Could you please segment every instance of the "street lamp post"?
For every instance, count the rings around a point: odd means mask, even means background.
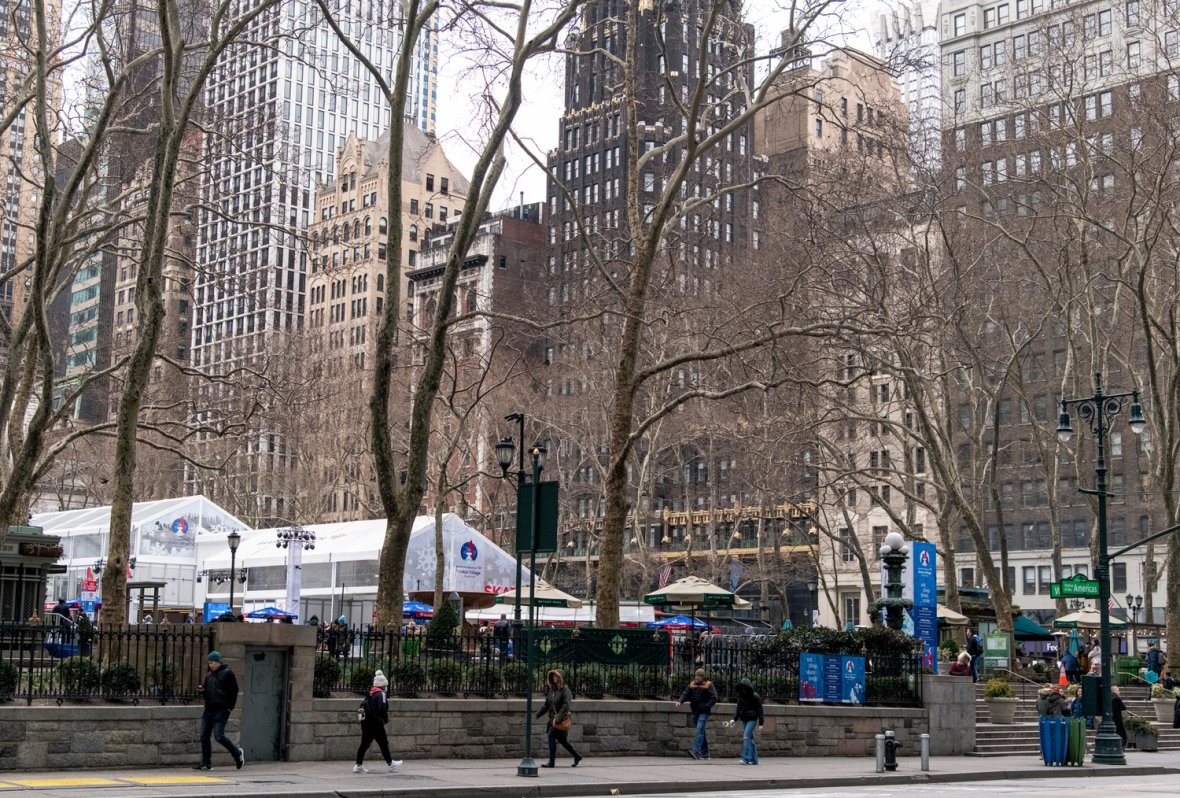
[[[524,458],[525,417],[523,413],[515,413],[507,415],[504,420],[518,422],[520,446],[517,474],[517,486],[524,485],[526,476]],[[495,447],[498,460],[505,478],[507,477],[512,462],[515,446],[512,437],[503,437]],[[514,624],[515,630],[518,634],[521,624],[521,605],[520,586],[522,578],[522,565],[520,552],[518,546],[514,545],[515,552],[516,588],[514,604]],[[517,512],[518,524],[521,510],[518,500]]]
[[[287,549],[286,578],[286,611],[297,616],[301,613],[301,585],[302,555],[304,550],[315,550],[316,531],[303,529],[299,524],[291,527],[279,530],[276,534],[276,548]]]
[[[1110,395],[1103,392],[1102,377],[1100,373],[1094,377],[1095,393],[1090,397],[1062,400],[1057,433],[1062,444],[1068,442],[1073,432],[1069,409],[1075,407],[1080,420],[1087,421],[1096,440],[1096,489],[1081,491],[1096,496],[1098,515],[1098,561],[1097,576],[1099,595],[1101,665],[1100,686],[1102,721],[1097,730],[1092,761],[1099,764],[1127,764],[1112,716],[1111,671],[1112,656],[1109,608],[1110,592],[1110,559],[1108,551],[1106,463],[1105,449],[1109,423],[1121,414],[1126,399],[1131,398],[1128,425],[1134,434],[1141,434],[1147,426],[1137,390]]]
[[[887,534],[880,549],[880,553],[885,564],[887,573],[887,582],[884,587],[885,595],[875,603],[878,609],[884,609],[886,613],[886,624],[889,628],[900,631],[904,623],[904,611],[913,607],[912,599],[903,598],[902,569],[908,557],[910,547],[899,532],[894,531]]]
[[[241,541],[241,534],[236,531],[232,531],[227,537],[227,542],[231,552],[230,586],[229,608],[232,615],[234,606],[234,581],[236,562],[236,553]]]
[[[809,615],[808,620],[808,625],[813,626],[817,626],[816,619],[819,610],[818,597],[818,584],[817,580],[813,579],[808,582]]]

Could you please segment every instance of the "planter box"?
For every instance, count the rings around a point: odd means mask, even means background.
[[[1141,733],[1139,734],[1130,734],[1128,738],[1129,744],[1138,750],[1142,751],[1153,752],[1158,751],[1158,736]]]
[[[1157,721],[1162,724],[1166,724],[1170,725],[1173,721],[1174,713],[1175,701],[1170,699],[1153,699],[1152,702],[1155,712]]]
[[[1014,698],[985,698],[985,702],[988,704],[990,715],[990,722],[994,724],[1012,724],[1014,719],[1014,713],[1019,699]]]

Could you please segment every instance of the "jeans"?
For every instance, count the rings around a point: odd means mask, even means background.
[[[576,760],[582,759],[578,753],[568,741],[568,732],[556,730],[550,726],[548,730],[549,764],[552,765],[555,763],[557,746],[559,744]]]
[[[201,762],[206,765],[211,765],[211,737],[228,750],[236,761],[240,753],[239,748],[235,745],[225,736],[224,731],[230,715],[229,710],[210,710],[206,709],[201,717],[200,726]]]
[[[971,658],[970,669],[973,683],[978,682],[979,678],[978,671],[980,656],[973,655]]]
[[[376,741],[384,761],[389,765],[392,761],[387,736],[384,724],[378,721],[373,723],[363,722],[361,727],[362,735],[356,758],[356,765],[362,765],[366,754],[372,742]]]
[[[706,726],[710,718],[710,714],[700,714],[694,716],[694,720],[696,732],[692,750],[704,757],[709,757],[709,748],[706,733]]]
[[[757,748],[754,735],[758,724],[757,720],[744,721],[743,742],[741,752],[741,760],[751,764],[758,764]]]

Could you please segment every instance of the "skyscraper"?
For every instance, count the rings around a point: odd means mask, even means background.
[[[322,19],[318,6],[307,0],[290,0],[258,18],[246,35],[253,40],[274,39],[274,47],[236,45],[228,49],[206,84],[206,101],[209,133],[205,141],[204,207],[197,221],[197,277],[191,351],[193,366],[223,374],[248,364],[269,363],[285,336],[303,327],[309,261],[303,239],[315,211],[315,187],[335,177],[335,157],[350,133],[374,140],[389,126],[390,112],[373,79]],[[221,452],[222,467],[215,473],[194,469],[189,483],[227,501],[234,499],[233,509],[250,520],[288,521],[283,475],[294,465],[277,418],[281,409],[265,401],[235,444],[203,434],[199,449]],[[391,79],[400,42],[402,4],[389,0],[356,4],[334,3],[337,21],[361,51]],[[415,50],[406,115],[422,131],[434,131],[438,24],[425,29]],[[231,387],[203,383],[198,387],[199,423],[219,423],[234,416],[233,403],[251,400]]]
[[[941,123],[942,109],[937,0],[909,0],[880,14],[875,33],[876,56],[896,66],[897,81],[908,116],[910,135],[910,150],[915,160],[915,166],[933,172],[941,164]]]

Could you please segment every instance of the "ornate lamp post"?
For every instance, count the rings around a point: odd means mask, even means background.
[[[236,553],[240,545],[241,539],[241,534],[236,531],[232,531],[227,537],[227,543],[231,552],[230,587],[229,607],[232,614],[234,607],[234,580],[236,564]]]
[[[884,596],[876,602],[877,610],[884,609],[886,613],[886,624],[889,628],[900,631],[903,627],[904,619],[904,611],[913,607],[912,600],[903,598],[903,584],[901,580],[901,573],[908,556],[910,549],[900,532],[894,531],[887,534],[880,549],[880,553],[885,564],[887,573],[887,579]]]
[[[316,534],[313,530],[307,530],[297,525],[277,531],[276,548],[287,549],[286,611],[298,616],[301,610],[301,573],[302,555],[304,550],[315,550]]]
[[[501,439],[495,446],[498,461],[504,478],[507,480],[515,451],[515,443],[510,436]],[[504,418],[508,421],[516,421],[519,425],[519,435],[522,445],[519,455],[517,474],[517,487],[525,483],[526,475],[524,463],[524,452],[523,443],[525,431],[525,417],[523,413],[513,413]],[[519,550],[515,550],[516,579],[515,583],[516,589],[514,605],[514,624],[515,630],[518,634],[521,624],[521,603],[520,588],[522,577],[522,564]],[[517,514],[518,520],[521,510],[518,500]]]
[[[1110,590],[1110,561],[1107,536],[1106,438],[1110,422],[1121,414],[1126,400],[1130,398],[1128,425],[1134,434],[1141,434],[1146,427],[1138,391],[1108,395],[1103,392],[1102,376],[1099,372],[1094,378],[1095,392],[1091,397],[1062,400],[1057,433],[1062,444],[1068,442],[1073,432],[1069,409],[1075,407],[1080,419],[1088,423],[1096,441],[1096,489],[1081,491],[1097,497],[1098,521],[1098,607],[1100,615],[1101,685],[1100,695],[1102,721],[1097,730],[1092,762],[1102,764],[1126,764],[1121,742],[1116,732],[1111,706],[1111,667],[1112,659],[1109,608]]]
[[[815,626],[819,625],[817,617],[819,608],[818,597],[818,581],[813,578],[808,583],[809,612],[808,625]]]

